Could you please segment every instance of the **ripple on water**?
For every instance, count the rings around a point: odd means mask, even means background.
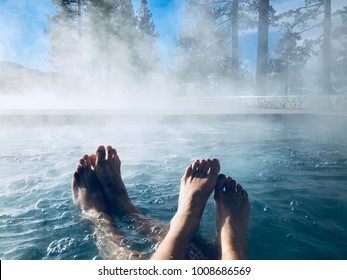
[[[47,255],[50,256],[55,256],[61,254],[77,247],[78,246],[77,242],[74,238],[68,237],[64,237],[63,239],[57,240],[52,241],[47,248]]]
[[[42,199],[40,199],[36,202],[35,207],[39,209],[43,209],[50,208],[51,206],[51,201],[48,199],[40,198]]]

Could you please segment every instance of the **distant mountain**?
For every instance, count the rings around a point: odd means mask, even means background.
[[[44,84],[49,76],[49,74],[34,69],[28,68],[16,63],[8,61],[0,61],[0,94],[13,93],[11,92],[19,93],[23,91],[23,90],[27,90],[40,85]]]
[[[7,61],[0,61],[0,77],[13,77],[32,76],[42,76],[46,74],[42,72],[41,71],[25,67],[19,64],[13,62]]]

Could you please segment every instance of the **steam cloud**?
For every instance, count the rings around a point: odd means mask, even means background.
[[[131,1],[81,1],[81,6],[72,5],[67,9],[58,8],[50,13],[45,35],[47,42],[40,36],[41,44],[48,48],[47,61],[51,68],[46,72],[21,67],[13,63],[7,62],[8,58],[16,58],[16,48],[8,47],[8,42],[19,43],[14,39],[20,36],[20,19],[14,16],[14,12],[5,9],[6,16],[0,17],[1,34],[0,51],[2,62],[0,62],[0,80],[1,102],[0,109],[66,109],[143,110],[157,110],[162,111],[179,108],[188,104],[187,109],[195,106],[194,97],[203,97],[199,102],[201,108],[214,102],[216,108],[221,105],[222,100],[218,101],[218,97],[228,97],[228,105],[236,108],[244,103],[258,106],[261,100],[249,102],[244,99],[232,100],[234,95],[245,96],[254,95],[253,89],[254,77],[254,62],[250,61],[247,66],[247,57],[242,60],[243,69],[241,82],[237,84],[232,79],[234,73],[228,71],[219,77],[215,75],[195,75],[200,69],[195,65],[201,65],[215,73],[220,64],[228,64],[224,60],[209,62],[210,56],[222,56],[227,59],[230,51],[230,45],[219,44],[218,38],[221,34],[215,33],[207,18],[188,28],[186,27],[195,22],[188,17],[180,19],[180,36],[185,36],[185,32],[190,32],[195,28],[196,41],[204,39],[215,44],[204,53],[199,53],[193,67],[191,61],[180,54],[180,50],[165,45],[161,39],[166,34],[160,34],[159,38],[153,36],[157,29],[150,35],[139,32],[139,25],[131,22],[140,11],[140,3],[133,9]],[[313,58],[308,61],[304,73],[306,93],[311,94],[317,81],[315,70],[320,62]],[[159,48],[170,50],[172,64],[162,61]],[[298,4],[291,1],[285,1],[276,8],[278,12],[285,11]],[[277,89],[270,87],[264,95],[282,95]],[[27,63],[35,68],[37,57],[34,53],[30,53],[31,58]],[[48,15],[42,5],[37,5],[38,13]],[[275,107],[267,99],[260,107]],[[254,33],[256,29],[251,29],[239,35],[240,37]],[[18,1],[17,8],[26,7],[23,1]],[[179,12],[187,11],[183,0]],[[27,46],[22,50],[28,52],[33,49]],[[333,10],[341,9],[341,3],[339,7],[334,5]],[[178,102],[178,97],[185,97],[185,100]],[[196,1],[202,4],[210,1]],[[337,26],[340,20],[333,20]],[[117,13],[109,13],[113,8]],[[10,24],[5,20],[11,18]],[[100,8],[97,3],[105,6]],[[113,6],[119,2],[119,7]],[[219,32],[227,32],[226,29]]]

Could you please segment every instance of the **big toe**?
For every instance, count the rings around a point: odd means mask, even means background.
[[[219,174],[217,178],[217,180],[215,188],[215,192],[214,199],[217,200],[218,200],[218,199],[222,194],[226,178],[227,177],[223,174]]]
[[[106,151],[104,146],[99,146],[96,151],[96,156],[97,162],[101,162],[105,161],[106,157]]]

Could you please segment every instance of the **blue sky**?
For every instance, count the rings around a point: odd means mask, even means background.
[[[55,10],[50,0],[0,0],[0,60],[6,60],[16,62],[28,67],[39,69],[44,71],[49,69],[47,62],[48,41],[45,35],[44,31],[47,26],[47,16],[54,14]],[[180,22],[180,12],[186,0],[147,0],[153,16],[157,31],[160,35],[161,49],[164,59],[168,59],[168,53],[174,46],[173,39],[178,33]],[[241,51],[241,55],[254,63],[256,54],[255,48],[256,44],[256,32],[251,32],[240,37]],[[304,4],[304,0],[274,0],[270,3],[274,5],[276,10],[284,10]],[[342,6],[346,1],[336,0],[332,4]],[[135,9],[138,7],[140,0],[133,1]]]
[[[47,47],[48,43],[44,31],[46,24],[47,15],[54,13],[54,10],[50,3],[50,0],[38,0],[34,1],[16,0],[0,0],[0,60],[7,60],[19,63],[32,68],[47,69],[46,57],[47,53]]]
[[[48,70],[47,57],[48,41],[44,32],[47,25],[47,16],[54,14],[55,10],[51,3],[51,0],[0,0],[0,60],[4,60],[16,62],[25,66],[42,70]],[[157,31],[160,35],[160,40],[162,41],[161,48],[162,52],[167,52],[167,47],[173,47],[173,37],[177,34],[179,13],[180,8],[184,1],[173,1],[156,0],[148,2],[155,22]],[[139,5],[139,0],[133,1],[135,10]]]

